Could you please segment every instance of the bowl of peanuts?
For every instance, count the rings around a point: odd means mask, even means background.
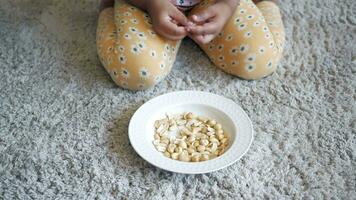
[[[253,140],[253,127],[251,121],[248,116],[241,107],[231,100],[221,96],[207,92],[195,91],[179,91],[165,94],[154,98],[148,101],[139,108],[131,118],[128,130],[130,142],[135,151],[145,160],[155,166],[168,171],[187,174],[199,174],[212,172],[227,167],[240,159],[248,150]]]

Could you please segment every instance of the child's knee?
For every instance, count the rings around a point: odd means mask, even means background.
[[[136,91],[137,90],[142,90],[150,88],[154,86],[164,79],[169,72],[171,67],[167,65],[167,68],[161,67],[164,65],[156,64],[143,63],[138,59],[132,59],[129,65],[120,65],[116,67],[110,72],[109,72],[112,78],[117,85],[122,88]]]
[[[153,87],[161,81],[165,76],[162,75],[162,77],[160,80],[150,79],[142,80],[134,81],[136,80],[116,79],[116,81],[113,77],[113,79],[117,86],[121,87],[121,88],[130,90],[135,91],[148,89]]]
[[[232,73],[231,74],[240,78],[247,80],[258,80],[268,76],[272,74],[276,69],[276,66],[275,68],[269,69],[265,69],[259,70],[253,73],[249,73],[238,71],[236,71]]]
[[[217,65],[226,72],[232,75],[248,80],[257,80],[265,77],[273,73],[277,68],[277,67],[279,60],[279,56],[275,55],[276,54],[270,55],[268,55],[259,57],[254,54],[246,54],[248,55],[238,57],[241,59],[239,59],[233,60],[229,62],[227,62],[222,65]]]

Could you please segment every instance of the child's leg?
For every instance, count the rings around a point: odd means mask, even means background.
[[[100,59],[105,68],[117,85],[133,90],[145,89],[154,85],[164,78],[170,71],[176,56],[180,41],[169,41],[155,34],[152,28],[150,18],[146,13],[120,0],[117,0],[114,8],[107,8],[100,13],[97,31],[97,46]]]
[[[284,31],[282,22],[278,7],[274,3],[265,1],[261,2],[257,6],[250,0],[242,0],[234,14],[225,26],[223,30],[213,41],[206,45],[200,46],[207,54],[214,64],[223,70],[234,75],[247,79],[259,79],[272,73],[276,68],[282,54],[284,41]],[[207,6],[215,1],[210,0],[206,0],[194,8],[191,13],[195,13]]]
[[[285,40],[285,35],[283,23],[280,12],[278,6],[274,3],[270,1],[262,1],[257,4],[257,6],[261,12],[264,17],[266,22],[269,29],[272,34],[275,41],[276,47],[280,54],[280,56],[282,56]]]

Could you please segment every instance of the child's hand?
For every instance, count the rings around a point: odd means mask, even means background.
[[[168,39],[174,40],[178,40],[184,38],[188,34],[185,28],[187,24],[188,20],[184,14],[176,8],[173,4],[166,0],[153,0],[148,2],[147,11],[150,15],[152,19],[153,25],[153,29],[159,34],[164,37]]]
[[[200,44],[207,44],[217,36],[222,30],[224,26],[233,14],[236,8],[240,1],[234,0],[221,0],[199,12],[194,14],[190,17],[192,22],[196,24],[195,26],[188,26],[186,30],[190,33],[190,37],[195,41]]]

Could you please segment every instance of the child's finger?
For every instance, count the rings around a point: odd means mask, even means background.
[[[171,22],[166,22],[162,28],[162,29],[158,31],[167,38],[174,40],[178,40],[183,38],[187,34],[186,29],[182,26],[178,26],[175,24]]]
[[[207,34],[209,35],[190,35],[191,38],[197,43],[201,45],[209,43],[210,41],[214,39],[215,35],[211,34]]]
[[[168,33],[172,35],[173,36],[178,36],[185,35],[186,33],[186,31],[184,27],[182,26],[178,26],[175,24],[171,23],[167,23],[166,26]]]
[[[186,16],[181,12],[177,10],[177,11],[170,14],[170,17],[177,22],[182,25],[185,26],[188,24],[188,20]]]
[[[216,23],[214,23],[208,22],[210,23],[206,23],[202,25],[195,26],[190,28],[190,33],[194,34],[195,35],[199,35],[214,34],[217,30],[218,27],[217,27]]]
[[[196,42],[201,45],[206,43],[204,37],[205,36],[200,35],[196,35],[198,36],[194,37],[195,42]]]
[[[198,22],[203,22],[215,16],[216,14],[214,10],[208,8],[204,10],[191,16],[192,20],[195,22],[200,23]]]

